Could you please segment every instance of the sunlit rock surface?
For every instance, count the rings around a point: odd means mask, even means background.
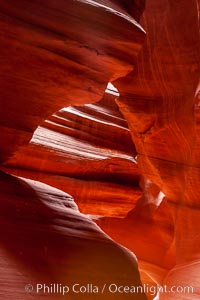
[[[136,153],[127,124],[120,113],[114,101],[116,96],[105,92],[104,99],[96,104],[86,105],[82,107],[70,107],[63,109],[55,114],[41,125],[35,132],[29,145],[23,147],[5,164],[11,168],[8,170],[14,174],[42,181],[65,191],[73,196],[80,209],[83,213],[102,216],[112,216],[125,217],[128,212],[133,209],[137,201],[141,197],[142,192],[139,186],[139,181],[140,173],[137,167],[135,157]]]
[[[101,1],[81,0],[6,1],[1,0],[0,5],[1,47],[0,52],[1,68],[0,72],[1,114],[0,127],[1,150],[0,199],[1,246],[0,267],[0,299],[63,299],[63,295],[37,294],[35,290],[30,293],[25,290],[25,285],[32,284],[34,288],[37,283],[72,285],[76,283],[82,285],[91,283],[99,287],[99,293],[72,293],[64,297],[68,299],[142,299],[146,299],[145,293],[133,294],[111,293],[106,289],[102,295],[103,285],[113,283],[122,286],[141,286],[140,276],[135,255],[109,238],[95,223],[91,218],[79,212],[77,203],[84,214],[91,215],[124,217],[135,205],[142,193],[139,187],[139,173],[135,165],[135,150],[127,124],[115,104],[113,95],[103,99],[108,82],[124,76],[134,68],[134,62],[145,38],[145,32],[138,22],[144,7],[144,2]],[[74,105],[90,104],[89,106],[74,107]],[[101,100],[102,104],[91,104]],[[111,107],[106,105],[110,101]]]
[[[125,75],[132,70],[134,66],[133,61],[136,57],[144,40],[145,34],[142,28],[129,13],[114,1],[100,1],[46,0],[30,2],[26,0],[14,1],[0,0],[0,7],[1,16],[0,21],[1,31],[0,38],[1,48],[0,52],[1,64],[0,78],[1,82],[0,90],[1,96],[1,140],[8,140],[2,145],[1,154],[1,160],[6,159],[19,146],[28,142],[37,126],[55,112],[68,105],[90,103],[100,100],[109,81]]]
[[[95,279],[100,286],[109,279],[126,285],[132,284],[140,285],[140,276],[144,285],[193,286],[193,293],[160,293],[159,299],[176,300],[199,299],[200,262],[199,223],[199,150],[200,87],[199,80],[199,10],[198,1],[144,0],[127,1],[115,0],[79,0],[0,1],[1,46],[0,51],[1,64],[0,77],[1,104],[0,137],[2,142],[0,154],[1,162],[1,237],[2,249],[0,261],[1,267],[2,299],[31,299],[39,295],[24,294],[24,284],[34,283],[39,279],[48,282],[55,280],[62,283],[76,279],[81,282]],[[144,295],[113,294],[109,293],[104,295],[71,295],[73,299],[145,299]],[[139,265],[139,275],[135,257],[130,251],[136,254]],[[153,299],[155,295],[147,293],[148,299]],[[108,82],[112,82],[116,89],[109,85],[105,93]]]

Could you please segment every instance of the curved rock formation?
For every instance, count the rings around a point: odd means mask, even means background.
[[[138,165],[142,171],[143,175],[157,185],[166,196],[174,217],[175,234],[173,244],[171,239],[165,252],[166,256],[174,243],[175,249],[176,266],[169,273],[164,282],[169,285],[185,285],[190,284],[194,289],[194,293],[189,295],[177,294],[161,294],[159,299],[199,299],[199,291],[197,282],[199,277],[197,270],[199,255],[199,240],[198,236],[199,228],[198,222],[199,214],[198,203],[199,195],[197,184],[199,179],[198,164],[198,146],[199,142],[198,127],[198,117],[194,119],[194,98],[199,78],[199,26],[197,1],[180,1],[175,3],[174,1],[153,1],[148,1],[143,20],[147,33],[148,38],[139,56],[136,69],[125,78],[114,82],[122,96],[118,102],[121,111],[127,120],[138,153],[137,157]],[[162,252],[157,250],[157,255]],[[167,267],[171,269],[171,263]]]
[[[102,299],[102,295],[101,291],[105,283],[110,284],[113,282],[119,286],[140,284],[135,258],[129,251],[118,245],[105,235],[90,219],[79,212],[73,200],[68,194],[44,184],[34,181],[22,179],[1,173],[1,200],[0,205],[1,215],[0,220],[1,226],[1,256],[0,260],[1,268],[1,274],[0,278],[1,286],[1,290],[0,294],[2,299],[45,299],[63,299],[62,293],[48,293],[45,291],[37,292],[37,284],[45,283],[46,287],[55,284],[62,286],[70,286],[70,292],[65,295],[66,299]],[[145,295],[129,295],[113,294],[105,290],[103,297],[110,299],[146,299]],[[71,290],[75,283],[86,287],[88,283],[99,288],[99,292],[73,293]],[[33,293],[27,293],[26,287],[30,283],[34,288]]]
[[[30,144],[21,148],[6,164],[13,174],[23,176],[44,182],[70,193],[74,198],[79,207],[83,213],[102,216],[113,216],[124,217],[134,206],[139,198],[142,194],[139,184],[140,173],[135,163],[134,155],[136,155],[135,149],[131,139],[130,132],[125,121],[120,113],[114,101],[115,96],[109,93],[105,93],[104,99],[96,104],[88,105],[81,107],[69,107],[58,112],[40,126],[35,132]]]
[[[30,283],[36,284],[38,279],[48,283],[58,282],[71,285],[77,280],[82,284],[87,284],[89,279],[102,287],[105,282],[115,282],[121,285],[141,285],[140,276],[144,285],[192,286],[193,292],[160,293],[155,299],[179,300],[199,299],[199,260],[200,256],[199,241],[199,109],[200,105],[199,64],[199,1],[145,0],[76,0],[8,1],[0,0],[1,48],[0,47],[1,67],[0,75],[1,107],[0,136],[2,143],[0,152],[1,166],[0,182],[1,232],[2,253],[0,261],[2,274],[6,269],[5,277],[0,276],[2,299],[21,299],[42,298],[55,299],[55,295],[25,294],[22,285]],[[107,291],[103,294],[70,294],[68,299],[147,299],[154,299],[155,295],[148,291],[144,294],[112,293]],[[106,90],[109,81],[118,89],[118,93]],[[135,258],[132,251],[136,254],[139,265],[139,275]]]
[[[126,74],[133,68],[132,60],[136,57],[145,35],[141,26],[126,12],[120,6],[112,5],[112,1],[70,1],[59,0],[59,2],[46,0],[30,2],[25,0],[15,1],[0,0],[1,20],[1,33],[0,40],[2,45],[0,54],[1,60],[1,95],[2,99],[1,114],[1,140],[9,140],[2,146],[1,155],[1,161],[10,156],[18,146],[25,144],[30,140],[34,131],[41,122],[57,111],[65,106],[95,102],[101,99],[108,82]]]
[[[0,1],[1,47],[0,53],[1,61],[0,79],[1,83],[1,108],[0,137],[3,142],[0,153],[1,169],[13,174],[23,168],[28,168],[28,174],[20,174],[29,179],[22,179],[2,173],[0,181],[1,189],[0,203],[1,209],[2,246],[1,267],[1,296],[5,299],[29,299],[36,298],[61,299],[64,295],[47,293],[38,293],[35,289],[37,283],[67,285],[72,286],[76,284],[83,285],[92,284],[98,287],[98,292],[78,293],[72,292],[67,295],[67,299],[102,299],[102,294],[107,299],[147,299],[143,292],[131,294],[111,293],[105,285],[113,284],[121,286],[140,286],[141,282],[135,257],[130,251],[120,246],[103,233],[91,219],[81,214],[72,200],[63,192],[30,179],[34,170],[39,175],[38,180],[58,186],[64,190],[65,180],[63,176],[72,165],[76,165],[67,175],[75,177],[82,175],[82,179],[68,179],[69,186],[75,193],[75,185],[81,186],[85,183],[80,204],[91,190],[95,196],[95,189],[88,187],[85,181],[90,179],[92,174],[96,174],[96,189],[105,189],[106,200],[97,205],[90,213],[98,212],[101,204],[103,208],[99,213],[105,215],[112,205],[109,201],[114,190],[118,198],[114,202],[115,206],[124,200],[125,188],[116,179],[124,176],[124,183],[129,176],[130,170],[135,170],[131,149],[134,150],[125,121],[117,114],[112,116],[105,113],[96,118],[103,130],[108,130],[107,134],[113,136],[109,141],[99,146],[104,137],[97,126],[96,131],[96,138],[87,141],[92,125],[90,117],[84,126],[86,130],[77,127],[74,111],[81,115],[91,115],[86,110],[92,110],[95,116],[100,114],[94,106],[83,109],[68,108],[54,115],[35,134],[29,148],[28,143],[31,139],[34,131],[42,122],[65,106],[96,102],[102,98],[108,82],[125,75],[134,67],[133,59],[137,57],[146,33],[122,4],[114,1],[61,1],[7,1]],[[109,215],[124,216],[132,207],[132,198],[127,197],[125,209],[115,207]],[[128,187],[130,191],[136,191],[136,201],[141,193],[136,183],[136,188]],[[116,140],[120,133],[126,145],[125,149]],[[136,170],[129,180],[138,182],[138,174]],[[113,183],[109,184],[105,179],[113,173]],[[85,169],[83,158],[92,163]],[[121,171],[122,161],[127,165],[127,170]],[[137,3],[137,19],[141,10]],[[14,160],[14,170],[8,168]],[[74,147],[65,148],[74,141]],[[16,160],[21,156],[23,152],[23,161]],[[38,161],[45,167],[40,169]],[[71,139],[68,131],[73,131]],[[50,171],[53,176],[46,176]],[[83,133],[77,138],[79,131]],[[91,195],[87,201],[95,197]],[[97,163],[97,172],[94,172]],[[80,160],[80,165],[75,162]],[[43,177],[41,171],[45,173]]]

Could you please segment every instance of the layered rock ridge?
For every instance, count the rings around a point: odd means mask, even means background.
[[[199,299],[199,159],[199,10],[197,1],[148,0],[141,22],[142,26],[137,23],[145,6],[144,1],[99,0],[59,1],[1,1],[0,3],[1,41],[1,56],[0,86],[2,98],[0,132],[2,143],[0,154],[1,160],[1,201],[2,243],[1,270],[7,269],[7,285],[18,281],[17,289],[2,289],[2,297],[9,299],[15,298],[28,299],[21,289],[21,285],[29,279],[34,282],[38,277],[50,283],[52,279],[63,282],[71,275],[84,283],[85,278],[93,278],[101,287],[103,282],[111,279],[122,284],[140,285],[140,274],[143,283],[151,285],[192,286],[193,292],[160,293],[159,299],[176,300]],[[145,299],[146,295],[114,295],[107,293],[104,299]],[[104,92],[110,80],[118,90],[120,95],[116,101],[116,96]],[[85,295],[71,295],[73,299],[85,299]],[[99,295],[88,295],[87,299],[102,299]],[[135,257],[130,251],[137,255],[140,273],[138,273]],[[92,219],[109,235],[104,234]],[[148,299],[153,299],[155,295],[148,294]],[[33,257],[33,264],[27,257]],[[143,28],[147,31],[146,39]]]
[[[199,289],[198,285],[199,275],[198,267],[199,263],[199,190],[197,182],[199,181],[199,123],[198,92],[195,100],[199,77],[199,26],[197,1],[162,1],[148,0],[142,23],[147,33],[146,42],[139,56],[136,68],[125,78],[118,80],[114,83],[118,89],[121,96],[117,103],[128,123],[136,149],[138,166],[145,178],[157,186],[166,196],[165,200],[153,215],[151,207],[144,196],[141,205],[142,209],[135,211],[138,222],[129,217],[123,221],[110,219],[101,225],[112,237],[123,244],[123,239],[119,232],[123,225],[123,232],[131,228],[140,235],[144,234],[146,238],[127,237],[125,243],[127,247],[132,247],[137,255],[141,260],[141,266],[148,276],[156,282],[160,282],[169,286],[193,286],[193,292],[187,293],[167,293],[160,294],[160,299],[199,299]],[[149,244],[149,250],[152,254],[143,251],[147,245],[147,235],[151,242],[156,241],[154,245]],[[145,266],[142,261],[151,262],[154,255],[154,264]],[[150,230],[149,224],[157,224],[157,228]],[[142,211],[149,212],[149,218],[145,217]],[[157,196],[153,202],[157,202]],[[144,223],[148,222],[148,228]]]
[[[1,146],[1,162],[15,152],[18,147],[29,142],[35,129],[40,124],[55,112],[66,106],[95,102],[101,99],[103,95],[108,82],[125,75],[134,67],[134,61],[145,37],[144,31],[134,18],[113,1],[53,1],[36,1],[32,2],[25,0],[15,1],[11,0],[7,1],[1,0],[0,5],[1,16],[0,20],[2,29],[0,37],[2,46],[0,51],[1,63],[1,69],[0,73],[1,83],[0,90],[2,98],[1,113],[1,140],[8,140]]]
[[[0,51],[1,65],[0,76],[1,106],[0,137],[2,142],[0,153],[1,166],[0,183],[1,190],[0,194],[1,250],[0,263],[1,271],[0,278],[1,284],[0,299],[63,299],[63,295],[42,292],[38,294],[35,288],[37,283],[69,285],[77,284],[84,285],[92,283],[102,289],[105,283],[113,282],[120,286],[130,285],[137,286],[141,285],[136,259],[133,253],[112,240],[94,223],[90,217],[82,214],[73,200],[73,196],[83,212],[92,215],[124,217],[135,205],[141,195],[139,187],[139,172],[135,164],[135,151],[126,122],[111,98],[102,99],[108,82],[124,76],[133,69],[137,55],[142,46],[145,36],[143,28],[137,23],[144,6],[144,2],[101,1],[84,0],[74,1],[53,0],[27,1],[0,0],[1,47]],[[133,294],[111,293],[106,289],[103,299],[146,299],[145,293]],[[65,299],[102,299],[102,293],[69,293]],[[91,104],[101,100],[101,104]],[[91,105],[77,107],[86,103]]]
[[[127,124],[114,101],[116,96],[106,92],[103,99],[99,103],[80,106],[64,108],[53,115],[40,126],[35,132],[31,141],[27,146],[23,146],[17,153],[10,158],[4,166],[4,170],[16,175],[44,182],[71,194],[74,198],[80,209],[83,213],[99,216],[125,217],[129,211],[133,209],[142,194],[139,184],[140,178],[140,172],[137,166],[135,158],[136,153]]]

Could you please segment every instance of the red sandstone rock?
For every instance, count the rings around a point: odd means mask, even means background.
[[[33,297],[39,299],[63,299],[63,296],[58,293],[53,295],[34,292],[29,294],[24,289],[25,285],[32,284],[36,289],[36,284],[41,283],[48,285],[55,283],[71,286],[75,283],[82,285],[92,283],[100,288],[106,283],[115,283],[119,285],[139,285],[140,281],[135,258],[131,252],[115,243],[99,229],[97,225],[88,218],[79,212],[76,205],[73,200],[68,194],[44,184],[35,181],[22,179],[2,173],[0,175],[1,196],[0,207],[1,248],[0,265],[1,271],[0,282],[1,288],[0,295],[1,299],[32,299]],[[77,293],[67,294],[66,299],[102,299],[102,293],[90,293],[85,294]],[[104,298],[109,299],[146,299],[145,295],[111,294],[105,290]]]
[[[10,166],[14,167],[13,174],[20,168],[28,168],[27,173],[31,179],[33,168],[39,178],[44,171],[47,182],[54,186],[60,186],[59,179],[66,173],[75,177],[82,176],[86,181],[94,174],[94,187],[96,179],[96,190],[101,187],[107,199],[94,199],[98,206],[90,212],[97,214],[99,206],[105,205],[100,214],[106,215],[106,209],[111,211],[110,215],[125,215],[135,204],[141,192],[138,187],[138,171],[134,164],[134,148],[125,122],[119,113],[109,116],[109,107],[101,107],[102,113],[94,106],[64,112],[67,116],[63,126],[63,113],[51,116],[65,106],[96,102],[101,99],[109,81],[125,75],[134,67],[133,61],[140,49],[145,36],[144,30],[133,18],[134,13],[128,14],[129,7],[124,7],[120,3],[113,1],[36,1],[32,2],[23,0],[16,2],[12,1],[0,1],[1,46],[0,55],[1,59],[0,88],[2,101],[1,106],[0,138],[4,141],[0,153],[0,159],[4,164],[1,169]],[[2,270],[6,269],[6,277],[0,276],[1,286],[7,285],[1,291],[3,299],[27,299],[33,297],[25,293],[23,284],[40,280],[48,284],[56,282],[72,284],[76,281],[81,284],[94,280],[98,286],[109,281],[125,285],[141,285],[135,258],[129,251],[115,243],[100,230],[95,223],[77,211],[75,203],[64,193],[53,188],[34,181],[18,179],[2,173],[0,181],[1,189],[0,197],[2,234],[1,242],[5,250],[2,254]],[[146,299],[145,295],[113,294],[107,292],[103,295],[107,299]],[[96,121],[89,119],[78,130],[76,113],[83,116],[88,115],[88,111],[93,111]],[[32,140],[32,144],[27,147],[34,131],[48,117],[45,127],[40,127]],[[68,179],[71,184],[71,193],[75,192],[75,184],[79,182],[81,192],[81,180]],[[112,211],[109,201],[115,190],[117,198]],[[137,9],[135,13],[138,19],[143,7],[136,3]],[[125,198],[127,199],[125,209],[116,206]],[[86,299],[102,299],[102,295],[90,295]],[[127,190],[136,194],[134,201],[126,194]],[[85,295],[73,295],[68,298],[85,299]],[[101,133],[106,130],[110,140],[105,142],[105,136]],[[113,183],[109,184],[106,179],[113,174]],[[125,141],[123,146],[117,142],[117,137]],[[84,189],[80,204],[88,193]],[[129,186],[125,189],[123,185],[127,177]],[[131,186],[129,182],[136,182],[136,188]],[[52,172],[53,177],[48,177],[46,172]],[[124,178],[122,183],[115,182],[120,178]],[[55,295],[51,296],[47,295],[48,299],[55,299]],[[74,143],[74,147],[69,148],[69,142]],[[91,188],[91,193],[95,194],[95,189]],[[39,299],[44,297],[33,294]],[[64,179],[60,185],[66,184]],[[14,155],[9,162],[7,159]],[[133,175],[129,176],[133,169]]]
[[[106,93],[103,100],[95,105],[86,105],[82,107],[69,107],[58,112],[52,116],[37,129],[30,144],[21,148],[5,165],[12,174],[41,181],[51,185],[69,193],[73,196],[82,213],[104,216],[113,216],[122,217],[126,216],[129,211],[133,209],[142,193],[139,184],[139,179],[140,173],[135,163],[134,156],[135,149],[131,139],[130,132],[127,127],[127,123],[119,112],[114,100],[115,96]]]
[[[101,99],[108,82],[126,74],[133,68],[132,60],[136,57],[144,37],[144,31],[132,17],[119,6],[110,7],[100,1],[63,1],[45,0],[32,2],[23,0],[17,1],[11,0],[7,1],[1,0],[0,5],[1,16],[0,20],[1,32],[0,38],[1,46],[0,54],[1,62],[0,78],[1,82],[0,90],[2,102],[1,109],[1,122],[0,139],[9,141],[1,146],[1,161],[10,156],[18,146],[28,143],[34,131],[41,122],[57,111],[65,106],[95,102]]]
[[[194,114],[194,97],[199,77],[199,32],[198,11],[196,1],[182,1],[178,2],[170,1],[159,1],[153,0],[147,2],[147,6],[143,20],[143,24],[147,32],[147,40],[138,58],[137,68],[125,78],[114,82],[122,96],[118,102],[120,108],[128,122],[137,151],[138,165],[143,175],[157,185],[167,197],[174,217],[176,256],[176,265],[169,273],[164,282],[170,285],[192,285],[195,289],[193,294],[161,294],[159,299],[198,299],[197,279],[199,275],[197,271],[199,256],[199,240],[198,236],[199,228],[198,222],[199,212],[199,191],[197,182],[199,182],[198,161],[199,136],[197,131],[198,125],[198,116],[195,123]],[[156,257],[161,252],[156,250]]]
[[[29,279],[34,282],[39,278],[45,281],[55,279],[62,282],[69,275],[82,281],[91,276],[101,284],[109,278],[127,284],[131,277],[135,278],[134,284],[140,284],[137,270],[133,256],[103,234],[91,220],[79,213],[73,200],[64,193],[51,187],[56,187],[72,195],[83,213],[105,217],[95,220],[107,234],[137,254],[143,283],[194,286],[194,294],[161,294],[159,299],[199,299],[199,193],[199,87],[199,30],[198,9],[196,0],[166,1],[148,0],[141,23],[147,32],[146,40],[138,57],[144,38],[144,30],[137,24],[145,5],[144,1],[101,0],[97,1],[61,1],[45,0],[32,2],[23,0],[17,2],[0,0],[1,47],[0,51],[1,63],[0,79],[1,103],[0,137],[3,142],[0,153],[2,170],[30,179],[20,179],[1,173],[1,191],[0,195],[2,242],[1,268],[5,275],[0,286],[9,285],[2,289],[2,299],[28,299],[30,295],[24,295],[21,286]],[[99,103],[94,103],[102,98],[108,81],[113,81],[120,94],[117,103],[124,117],[118,111],[111,96],[107,96]],[[115,295],[107,294],[105,299],[129,299],[129,295]],[[46,183],[50,186],[30,181],[32,178]],[[86,299],[95,299],[93,294]],[[130,131],[134,144],[130,140]]]

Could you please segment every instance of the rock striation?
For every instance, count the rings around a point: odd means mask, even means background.
[[[166,196],[169,208],[173,216],[174,235],[169,238],[167,247],[164,251],[164,243],[161,251],[155,250],[156,255],[165,252],[165,260],[161,261],[163,266],[174,246],[175,265],[172,269],[171,259],[167,264],[168,274],[164,274],[162,282],[170,286],[175,285],[190,285],[194,287],[194,293],[189,295],[177,294],[161,294],[160,299],[199,299],[198,279],[199,275],[197,270],[199,262],[199,240],[198,236],[199,228],[198,221],[199,211],[198,204],[199,200],[197,182],[199,180],[198,163],[199,136],[198,131],[198,107],[195,97],[199,79],[199,30],[198,9],[196,1],[181,1],[177,3],[170,1],[148,1],[142,23],[147,32],[148,37],[143,48],[138,57],[137,67],[125,78],[116,81],[115,84],[119,91],[121,96],[118,102],[121,111],[128,122],[136,148],[138,165],[144,177],[154,183]],[[153,222],[159,210],[151,220]],[[150,267],[147,273],[151,275]],[[156,280],[157,274],[152,277]],[[140,245],[140,250],[145,246]],[[144,206],[146,200],[144,196]]]
[[[136,153],[127,124],[114,101],[115,96],[106,92],[104,98],[96,104],[90,104],[79,107],[68,107],[59,111],[43,123],[35,132],[31,141],[28,145],[21,147],[20,150],[7,161],[5,169],[13,174],[41,181],[67,192],[72,195],[82,212],[88,214],[102,216],[110,216],[125,217],[129,211],[133,208],[142,194],[142,192],[139,186],[140,172],[137,167],[134,157]]]
[[[101,291],[104,284],[110,284],[114,282],[118,285],[139,285],[140,283],[135,257],[126,249],[114,242],[99,229],[97,225],[79,211],[71,196],[59,190],[42,183],[1,173],[1,200],[0,204],[1,212],[0,222],[1,226],[1,255],[0,259],[1,273],[0,280],[1,284],[0,299],[62,299],[64,294],[44,291],[38,292],[36,284],[55,285],[70,287],[69,293],[65,295],[66,299],[102,299]],[[104,297],[110,299],[147,299],[144,295],[131,295],[112,294],[105,290]],[[98,288],[100,292],[96,294],[91,288],[85,293],[78,293],[71,291],[74,285],[86,286],[91,283]],[[33,292],[29,291],[30,283],[34,288]],[[60,292],[60,288],[54,290]]]
[[[21,0],[17,2],[1,0],[0,3],[1,47],[0,51],[1,65],[0,77],[1,105],[0,137],[2,142],[0,154],[1,166],[0,182],[1,230],[1,244],[0,273],[1,289],[0,294],[2,299],[63,299],[63,295],[43,292],[39,294],[35,288],[40,282],[50,285],[55,284],[72,286],[76,284],[83,285],[94,284],[102,291],[104,284],[114,283],[120,286],[141,286],[140,275],[138,270],[136,258],[131,251],[116,243],[101,230],[90,217],[80,213],[73,197],[85,213],[95,215],[124,217],[136,203],[141,194],[138,184],[139,174],[134,162],[135,149],[126,123],[112,99],[102,100],[108,82],[124,76],[134,68],[134,62],[145,38],[145,31],[134,18],[139,19],[143,6],[136,2],[133,6],[129,2],[124,6],[121,1],[66,1],[33,1]],[[145,293],[133,294],[112,293],[106,289],[103,296],[107,299],[146,299]],[[102,292],[94,293],[90,290],[87,294],[74,292],[67,294],[66,299],[102,299]],[[76,107],[87,103],[91,106]],[[102,104],[91,104],[101,100]],[[120,136],[124,145],[117,140]],[[111,107],[107,107],[107,102],[111,102]],[[129,196],[134,193],[134,200]]]
[[[0,204],[1,242],[0,271],[0,299],[55,299],[55,295],[24,293],[24,285],[30,283],[36,285],[38,280],[50,284],[54,282],[72,285],[76,281],[84,286],[91,282],[102,287],[105,282],[114,282],[120,285],[143,285],[192,286],[193,292],[160,293],[157,297],[162,300],[199,300],[199,265],[200,261],[199,224],[199,153],[200,149],[199,128],[200,118],[199,1],[143,0],[58,0],[27,1],[0,0],[1,47],[0,52],[1,67],[0,76],[1,107],[0,132],[1,143]],[[73,293],[66,296],[70,299],[107,299],[158,299],[151,293],[125,294],[105,292],[104,296],[97,293],[80,294]],[[108,82],[112,82],[116,89],[107,87]]]
[[[1,94],[2,98],[1,113],[1,140],[9,140],[3,144],[1,152],[1,160],[8,158],[18,147],[29,142],[37,126],[54,113],[65,106],[96,102],[101,99],[109,81],[125,75],[133,68],[133,60],[137,55],[145,36],[144,30],[126,11],[112,1],[67,1],[62,0],[56,1],[36,1],[32,2],[23,0],[17,2],[12,0],[7,1],[1,0],[0,4],[1,18],[1,33],[0,40],[2,45],[0,54],[1,60]]]

